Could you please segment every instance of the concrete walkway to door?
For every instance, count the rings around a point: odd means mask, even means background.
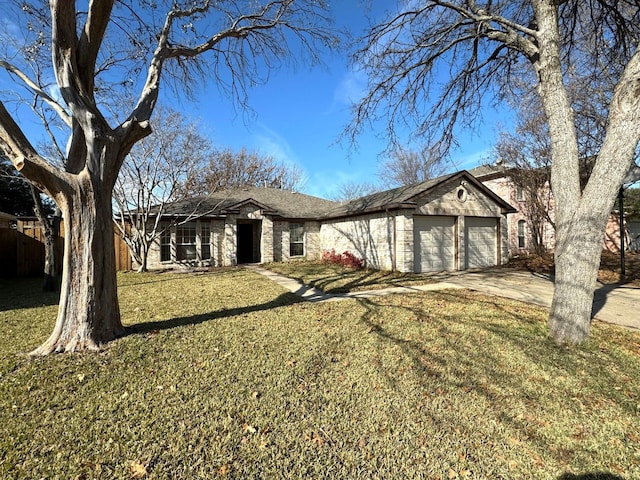
[[[313,302],[335,301],[353,298],[372,298],[392,294],[411,293],[449,289],[458,289],[465,288],[443,281],[429,284],[393,287],[371,290],[332,294],[302,283],[296,280],[279,274],[263,268],[257,265],[246,265],[245,268],[248,268],[266,277],[282,286],[305,300]]]
[[[320,290],[292,279],[270,271],[256,265],[246,266],[265,276],[306,300],[314,302],[341,300],[351,298],[369,298],[392,294],[421,292],[448,289],[459,289],[464,288],[491,295],[513,299],[550,308],[553,295],[553,280],[550,276],[520,270],[501,268],[494,268],[479,270],[438,273],[432,276],[436,283],[414,286],[388,288],[340,294],[327,294]],[[593,314],[596,319],[609,323],[640,330],[640,288],[614,284],[608,285],[599,283],[594,298]]]

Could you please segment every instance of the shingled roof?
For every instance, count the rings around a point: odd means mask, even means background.
[[[491,177],[495,178],[505,175],[508,169],[503,165],[487,164],[483,164],[469,170],[469,174],[470,173],[475,177],[483,181]]]
[[[395,209],[416,207],[416,198],[442,184],[450,181],[454,181],[463,177],[497,203],[508,212],[516,211],[511,206],[468,172],[463,170],[458,172],[431,179],[423,182],[376,193],[340,204],[326,213],[325,218],[334,218]]]
[[[337,218],[375,212],[405,208],[415,208],[417,197],[446,182],[453,181],[463,178],[474,185],[508,212],[516,211],[512,207],[467,171],[460,171],[415,184],[399,187],[359,198],[351,201],[339,203],[291,191],[272,188],[248,187],[217,192],[209,196],[197,197],[182,200],[165,205],[163,214],[169,216],[185,217],[192,216],[224,216],[228,214],[238,213],[241,207],[247,204],[255,204],[267,214],[284,218],[299,219],[322,219]]]
[[[496,178],[509,176],[516,168],[514,167],[509,167],[503,164],[493,165],[485,164],[474,168],[468,171],[479,180],[484,181]],[[623,183],[626,187],[640,181],[640,168],[637,164],[633,163],[627,172],[623,180]],[[547,169],[551,167],[545,166],[533,168],[532,170]]]
[[[207,215],[216,216],[237,213],[240,208],[249,203],[255,204],[269,214],[286,218],[303,219],[309,219],[320,218],[329,210],[336,206],[336,202],[287,190],[272,188],[244,187],[237,189],[216,192],[209,196],[195,197],[167,204],[164,209],[164,215],[175,216],[198,216]]]

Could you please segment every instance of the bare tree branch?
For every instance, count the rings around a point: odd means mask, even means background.
[[[0,67],[4,68],[7,72],[14,74],[33,92],[34,96],[39,97],[49,105],[59,116],[64,123],[71,127],[71,118],[65,108],[52,98],[43,88],[30,78],[17,67],[3,60],[0,60]]]

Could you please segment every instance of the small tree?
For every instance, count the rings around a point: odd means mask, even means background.
[[[295,166],[277,162],[273,157],[267,156],[254,151],[249,151],[243,148],[236,152],[228,148],[220,150],[211,151],[201,170],[190,172],[181,188],[183,196],[207,195],[217,191],[247,186],[266,187],[293,190],[302,186],[303,173]]]
[[[537,102],[530,108],[520,104],[514,133],[506,132],[501,132],[495,148],[495,156],[500,159],[502,165],[508,173],[510,181],[522,191],[525,201],[519,207],[522,211],[532,234],[533,245],[536,253],[541,254],[546,251],[546,246],[544,241],[545,231],[549,228],[555,229],[555,223],[551,211],[552,207],[551,178],[551,152],[546,120]]]
[[[625,194],[624,205],[625,213],[628,217],[637,219],[640,218],[640,187],[636,186],[630,188],[624,192]]]
[[[58,257],[58,240],[60,232],[60,218],[59,211],[52,208],[50,200],[47,202],[43,201],[42,194],[35,186],[30,185],[32,195],[34,203],[34,212],[42,228],[43,233],[45,256],[44,261],[43,282],[42,289],[46,292],[54,292],[59,289],[58,276],[59,272]]]
[[[443,157],[439,156],[436,151],[427,148],[419,151],[396,146],[389,154],[389,157],[380,164],[378,172],[378,176],[387,187],[394,187],[419,183],[438,176],[444,173]]]
[[[58,291],[57,239],[59,232],[59,217],[56,213],[51,200],[47,198],[43,199],[43,193],[16,171],[13,166],[6,157],[0,155],[0,211],[20,216],[26,216],[35,215],[42,227],[45,251],[43,291]]]
[[[166,108],[157,108],[154,117],[156,127],[151,135],[143,139],[134,146],[124,162],[114,189],[114,199],[119,209],[115,223],[133,258],[138,265],[138,272],[147,271],[147,259],[150,248],[155,240],[162,234],[161,220],[166,204],[184,197],[183,185],[188,175],[196,175],[203,170],[211,151],[209,140],[200,134],[197,123],[188,123],[181,114]]]

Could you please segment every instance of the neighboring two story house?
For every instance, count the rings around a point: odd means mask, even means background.
[[[533,253],[540,250],[551,251],[555,245],[555,230],[552,223],[554,216],[554,200],[548,182],[544,182],[537,194],[538,209],[533,205],[529,193],[513,181],[512,169],[499,163],[491,165],[482,165],[471,170],[470,171],[477,179],[514,207],[518,211],[508,216],[509,256]],[[541,216],[542,211],[547,213]]]
[[[553,223],[555,216],[553,195],[548,182],[543,182],[537,193],[539,208],[534,207],[529,193],[514,182],[514,169],[498,163],[491,165],[482,165],[469,171],[474,176],[503,199],[513,205],[517,212],[508,216],[508,231],[510,256],[522,254],[534,253],[538,244],[546,251],[553,251],[555,244],[555,229]],[[612,252],[620,252],[620,230],[619,212],[613,211],[610,217],[603,240],[603,248]],[[625,248],[636,251],[640,250],[640,219],[634,218],[625,218],[624,226],[625,238]],[[640,168],[634,165],[629,171],[625,179],[625,186],[640,181]]]

